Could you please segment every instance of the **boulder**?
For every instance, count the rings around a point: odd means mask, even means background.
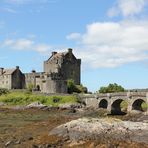
[[[138,122],[124,121],[118,120],[120,119],[104,118],[100,119],[96,118],[79,118],[81,119],[74,120],[62,125],[61,125],[49,132],[49,135],[55,135],[64,137],[68,137],[71,141],[78,141],[86,139],[93,139],[91,140],[97,139],[95,140],[102,138],[106,139],[107,138],[111,138],[120,139],[131,140],[143,142],[148,143],[146,136],[147,138],[148,136],[148,123]]]
[[[71,109],[78,108],[82,108],[82,105],[78,103],[65,103],[63,104],[59,104],[59,108],[64,109]]]
[[[37,101],[35,102],[34,102],[26,106],[26,108],[41,108],[39,109],[44,108],[48,106],[44,105],[41,103]]]

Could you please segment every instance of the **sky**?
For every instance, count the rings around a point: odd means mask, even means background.
[[[23,72],[30,72],[33,68],[37,71],[43,71],[43,61],[47,60],[51,54],[52,51],[56,51],[61,52],[67,50],[67,48],[73,48],[73,51],[77,58],[81,58],[82,62],[81,69],[81,83],[87,87],[89,91],[95,92],[102,86],[106,86],[110,83],[117,83],[127,89],[144,88],[148,88],[148,78],[147,80],[148,72],[148,0],[0,0],[0,67],[8,68],[12,68],[18,65]]]

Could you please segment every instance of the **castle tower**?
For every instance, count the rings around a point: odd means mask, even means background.
[[[44,61],[44,72],[49,73],[58,73],[61,77],[62,80],[66,80],[70,79],[74,80],[75,84],[79,85],[80,83],[81,67],[81,59],[78,59],[74,56],[73,51],[70,47],[67,52],[60,52],[62,53],[52,52],[52,53],[51,57],[46,61]]]

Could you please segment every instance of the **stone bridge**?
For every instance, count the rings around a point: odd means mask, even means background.
[[[117,93],[99,94],[83,94],[79,95],[81,99],[85,102],[86,106],[88,106],[98,108],[105,108],[112,114],[120,114],[130,112],[133,110],[137,110],[146,112],[147,115],[148,111],[148,108],[143,109],[141,106],[144,101],[147,105],[148,103],[148,92],[120,92],[122,93]],[[126,101],[128,105],[127,108],[127,110],[123,112],[121,107],[121,103],[122,101]]]

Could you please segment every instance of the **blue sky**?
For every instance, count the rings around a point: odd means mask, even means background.
[[[82,59],[82,84],[86,85],[90,91],[97,91],[101,86],[105,86],[111,83],[117,83],[128,89],[137,88],[148,88],[148,81],[147,77],[148,73],[148,4],[147,0],[70,0],[0,0],[0,67],[10,68],[19,65],[23,72],[30,72],[33,68],[37,71],[43,71],[43,61],[49,57],[52,51],[64,51],[68,48],[74,48],[74,53],[77,57]]]

